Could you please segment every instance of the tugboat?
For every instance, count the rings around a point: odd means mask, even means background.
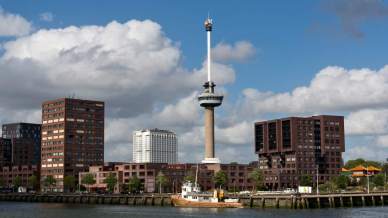
[[[222,189],[219,190],[215,189],[213,193],[207,192],[202,192],[197,182],[198,168],[196,173],[195,184],[190,181],[185,182],[182,186],[182,190],[180,195],[175,195],[171,196],[174,206],[179,207],[198,207],[219,208],[243,208],[242,204],[238,202],[238,199],[224,199],[224,193]]]

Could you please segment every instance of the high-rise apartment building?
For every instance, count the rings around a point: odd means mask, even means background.
[[[40,165],[41,151],[41,124],[25,123],[13,123],[2,125],[2,137],[5,138],[10,139],[12,143],[12,165]]]
[[[153,129],[144,129],[146,130],[133,131],[133,162],[138,163],[177,163],[177,139],[176,134],[172,132],[167,130]]]
[[[264,176],[264,183],[269,189],[276,190],[286,188],[294,188],[300,185],[300,180],[303,175],[311,176],[313,183],[310,185],[315,185],[318,177],[318,182],[323,183],[329,180],[333,177],[339,175],[343,163],[342,158],[342,154],[345,150],[344,127],[344,118],[341,116],[332,116],[322,115],[303,118],[301,117],[292,117],[255,123],[255,150],[259,157],[259,168],[263,170]]]
[[[0,136],[0,168],[5,166],[9,166],[11,165],[12,155],[12,144],[10,139],[1,138]]]
[[[42,181],[49,175],[53,176],[56,180],[56,186],[53,191],[63,191],[63,180],[65,176],[73,176],[78,180],[78,173],[87,170],[92,165],[101,165],[104,161],[104,102],[66,98],[48,101],[42,103],[42,139],[41,162],[41,175]]]

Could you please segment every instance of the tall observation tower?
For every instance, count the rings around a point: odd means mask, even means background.
[[[215,94],[214,91],[215,84],[212,80],[211,75],[211,41],[212,21],[209,17],[204,23],[207,34],[207,63],[208,79],[203,86],[205,87],[203,93],[198,96],[198,100],[200,104],[200,106],[205,108],[205,158],[201,163],[220,163],[219,159],[215,157],[214,140],[214,108],[222,104],[223,96]]]

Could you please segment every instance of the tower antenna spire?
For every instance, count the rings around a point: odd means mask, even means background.
[[[207,63],[208,79],[209,84],[211,81],[211,40],[212,22],[212,18],[211,20],[210,15],[208,12],[208,17],[205,22],[205,27],[207,34]]]

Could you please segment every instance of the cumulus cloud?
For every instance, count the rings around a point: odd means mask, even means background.
[[[232,45],[225,43],[222,42],[216,45],[212,51],[212,57],[213,57],[215,61],[227,62],[228,61],[243,61],[248,59],[254,56],[256,52],[255,48],[250,42],[246,41],[237,41]]]
[[[377,137],[376,142],[377,145],[385,149],[388,149],[388,134],[386,135],[382,135]],[[383,154],[385,153],[384,151]]]
[[[40,20],[48,22],[52,22],[54,19],[54,15],[50,12],[43,12],[45,13],[41,13],[39,16]]]
[[[244,99],[243,110],[247,113],[254,113],[258,114],[271,112],[290,113],[310,113],[348,111],[371,107],[388,106],[388,95],[384,94],[388,92],[388,66],[376,71],[369,69],[353,69],[349,70],[339,67],[330,66],[325,68],[318,73],[316,75],[309,85],[298,87],[291,91],[282,93],[262,92],[255,89],[246,89],[243,91]]]
[[[376,135],[381,134],[388,133],[388,109],[366,109],[358,111],[351,112],[345,120],[346,128],[346,133],[352,135]]]
[[[341,27],[345,32],[354,37],[359,38],[363,37],[364,33],[360,29],[360,24],[365,21],[372,19],[382,18],[388,16],[388,6],[381,0],[331,0],[325,2],[324,7],[329,11],[335,14],[338,18],[340,22]]]
[[[197,89],[202,84],[206,77],[203,69],[188,70],[180,65],[181,52],[177,46],[164,35],[159,24],[148,20],[144,21],[133,20],[123,24],[114,21],[104,26],[91,26],[77,27],[73,26],[61,29],[40,30],[30,36],[24,37],[5,43],[4,47],[5,51],[0,63],[4,74],[0,84],[4,90],[11,87],[20,86],[20,94],[35,96],[33,102],[39,102],[44,99],[75,94],[79,97],[88,98],[97,98],[107,101],[109,113],[115,116],[130,116],[152,111],[157,102],[171,102]],[[215,64],[213,70],[220,86],[234,81],[234,70],[227,65]],[[26,107],[28,102],[21,102],[12,95],[2,95],[0,99],[11,103],[6,105],[24,104],[19,106]],[[22,76],[17,74],[23,74],[24,80],[18,80]],[[39,84],[39,88],[34,88],[37,84]]]
[[[32,24],[23,17],[17,14],[13,14],[5,11],[0,7],[0,36],[21,36],[29,34],[32,30]]]

